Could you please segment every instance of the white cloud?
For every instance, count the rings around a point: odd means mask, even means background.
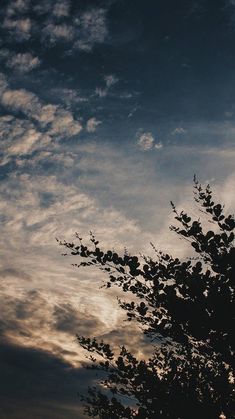
[[[137,142],[138,145],[141,150],[146,151],[153,149],[155,140],[151,132],[147,132],[139,135]]]
[[[155,143],[154,147],[157,149],[162,149],[163,147],[163,146],[162,142],[157,142],[159,143]]]
[[[59,135],[73,136],[79,134],[82,129],[82,124],[78,121],[74,120],[73,116],[71,112],[60,109],[59,109],[56,114],[54,119],[51,124],[51,129],[50,127],[49,133],[52,135],[61,134]]]
[[[41,149],[48,146],[50,144],[51,138],[47,135],[38,131],[34,125],[30,122],[28,120],[18,119],[10,115],[0,117],[0,140],[1,138],[3,156],[1,160],[1,165],[5,165],[13,156],[17,159],[21,156],[32,153],[33,151]]]
[[[14,111],[20,111],[29,116],[35,115],[39,115],[38,114],[41,108],[41,104],[37,96],[34,94],[24,89],[12,90],[13,89],[8,89],[3,92],[1,99],[2,104],[7,108],[9,108],[13,110]]]
[[[24,89],[13,90],[8,88],[7,83],[4,77],[2,77],[2,93],[0,99],[3,106],[14,112],[21,112],[29,118],[40,123],[41,127],[47,129],[46,133],[51,136],[70,137],[79,134],[82,129],[82,125],[79,121],[74,119],[73,115],[70,111],[66,110],[59,106],[50,104],[44,104],[35,94]]]
[[[38,132],[34,129],[30,129],[27,133],[26,131],[23,136],[16,143],[11,145],[8,149],[9,153],[13,154],[18,155],[26,154],[33,149],[34,144],[41,138],[42,134]]]
[[[97,125],[98,127],[101,123],[102,122],[98,120],[94,117],[91,118],[87,121],[86,128],[89,133],[92,133],[96,131]]]
[[[39,67],[40,63],[40,62],[39,58],[34,56],[30,53],[19,53],[15,55],[12,55],[7,61],[7,65],[8,67],[20,72],[25,73],[29,72],[38,67]]]
[[[56,117],[56,113],[59,107],[56,105],[49,104],[45,105],[41,104],[39,113],[37,115],[33,115],[35,119],[37,119],[43,127],[47,126],[48,124],[53,122],[54,121]]]

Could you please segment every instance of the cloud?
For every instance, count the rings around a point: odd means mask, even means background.
[[[137,143],[140,149],[144,151],[147,151],[153,149],[155,140],[151,132],[145,132],[147,133],[142,133],[139,137],[137,141]]]
[[[11,268],[8,268],[4,269],[0,269],[0,278],[17,278],[15,279],[29,281],[31,278],[27,273],[21,270],[19,270]]]
[[[106,97],[108,92],[108,89],[107,88],[103,88],[97,87],[95,90],[95,94],[101,98]]]
[[[13,69],[22,73],[27,73],[40,66],[40,60],[38,57],[34,57],[31,53],[19,53],[15,55],[12,55],[7,61],[7,66],[12,69]]]
[[[0,73],[0,97],[7,88],[8,86],[8,83],[6,77],[3,73]]]
[[[107,96],[111,87],[116,84],[119,80],[114,74],[109,74],[111,75],[105,75],[104,77],[105,87],[97,87],[95,90],[95,94],[101,98]]]
[[[30,0],[16,0],[13,2],[9,2],[6,12],[7,14],[7,16],[12,16],[16,15],[18,16],[19,14],[27,12],[29,9],[30,4]]]
[[[74,44],[74,48],[78,48],[87,52],[91,51],[95,44],[103,43],[108,34],[108,31],[106,21],[106,10],[101,8],[95,8],[84,12],[80,17],[76,17],[74,21],[75,27],[77,28],[78,36]]]
[[[24,134],[20,139],[20,141],[16,142],[17,143],[11,145],[8,149],[8,153],[18,155],[26,154],[32,150],[37,142],[41,139],[42,135],[42,134],[38,132],[34,129],[30,129],[28,132],[24,133]]]
[[[98,120],[94,117],[91,118],[87,121],[86,128],[89,133],[91,133],[95,132],[97,127],[101,124],[101,121]]]
[[[6,417],[14,419],[19,419],[23,414],[25,419],[29,419],[35,417],[39,419],[65,417],[69,419],[83,418],[82,409],[77,396],[78,391],[84,392],[89,384],[92,384],[95,377],[92,373],[88,375],[86,371],[82,368],[75,368],[69,363],[54,354],[35,348],[26,348],[8,341],[1,341],[0,348],[0,363],[1,373],[0,382],[1,402],[0,413],[1,417]]]
[[[137,135],[137,144],[140,150],[145,151],[156,149],[158,150],[163,148],[163,146],[162,142],[155,142],[155,139],[152,133],[150,132],[138,132]]]
[[[40,110],[41,106],[40,100],[38,98],[35,94],[28,91],[24,89],[19,89],[15,90],[11,89],[8,89],[4,91],[2,95],[1,100],[2,105],[14,111],[20,111],[27,115],[27,116],[31,116],[35,115],[35,119],[38,114]]]
[[[47,39],[48,40],[52,43],[56,43],[58,41],[64,41],[68,42],[72,40],[74,37],[74,28],[70,25],[64,24],[60,24],[48,23],[43,29],[43,33]]]
[[[1,332],[16,345],[33,347],[38,351],[43,349],[73,365],[78,364],[82,357],[74,337],[76,333],[92,334],[109,339],[116,345],[127,339],[131,346],[137,346],[138,338],[135,330],[131,336],[127,331],[119,330],[121,321],[113,294],[107,294],[102,290],[97,291],[103,276],[95,271],[87,272],[70,267],[70,263],[77,261],[70,258],[62,258],[55,242],[54,237],[71,239],[76,230],[84,237],[91,228],[105,248],[114,248],[122,252],[125,245],[130,251],[148,252],[150,240],[160,248],[175,252],[175,247],[178,255],[185,255],[182,244],[174,241],[172,233],[168,233],[168,227],[171,221],[167,215],[168,201],[177,199],[177,204],[185,203],[185,198],[191,191],[188,186],[172,182],[172,178],[162,181],[156,168],[156,158],[151,162],[151,153],[145,153],[139,159],[139,153],[132,148],[128,156],[126,150],[93,143],[75,144],[73,150],[69,147],[66,155],[66,142],[53,150],[41,152],[42,166],[39,161],[39,152],[27,165],[28,172],[11,174],[0,187],[1,200],[0,204],[2,269],[0,302],[1,308]],[[186,155],[193,162],[192,151],[176,148],[169,154],[169,150],[163,149],[164,164],[168,165],[178,172]],[[205,150],[199,153],[197,148],[194,153],[197,160],[203,155],[208,166],[211,160],[216,167],[219,160],[224,167],[224,162],[230,159],[230,166],[234,164],[230,151],[226,157],[205,154]],[[66,173],[65,158],[72,159],[72,165],[69,169],[69,177]],[[232,186],[231,178],[226,187],[227,193]],[[22,270],[28,274],[29,279],[23,277]],[[45,167],[49,167],[51,174],[45,173]],[[138,348],[140,352],[144,350],[142,342]],[[31,292],[23,292],[21,288],[25,288]],[[176,166],[179,155],[183,156]]]
[[[30,18],[23,18],[19,19],[5,18],[4,22],[3,23],[3,28],[9,31],[9,32],[14,38],[15,39],[19,41],[23,41],[27,40],[31,37],[31,33],[32,23]]]
[[[14,156],[17,160],[21,156],[29,154],[36,150],[38,150],[48,146],[50,143],[50,137],[44,133],[39,132],[34,124],[29,122],[28,120],[24,120],[16,118],[10,115],[5,115],[7,116],[0,117],[0,136],[2,143],[2,157],[0,165],[5,165]]]
[[[51,127],[49,130],[49,134],[52,135],[57,135],[57,134],[61,136],[66,135],[64,136],[70,137],[76,135],[77,135],[81,132],[82,128],[82,126],[80,122],[75,120],[71,112],[63,110],[64,109],[58,109],[55,114],[55,116],[52,122],[51,123]]]
[[[173,135],[183,135],[187,133],[187,130],[182,127],[178,127],[174,129],[171,133]]]
[[[70,53],[77,49],[87,52],[91,52],[96,45],[105,42],[108,34],[108,30],[106,18],[107,9],[99,7],[88,7],[84,10],[79,10],[72,14],[71,11],[71,4],[69,0],[55,2],[41,1],[40,4],[30,4],[30,1],[24,0],[10,1],[7,7],[3,8],[3,13],[5,16],[3,24],[4,34],[10,41],[26,41],[30,40],[32,35],[45,49],[49,48],[55,44],[63,42],[64,46]],[[43,21],[38,24],[38,17],[43,15]]]
[[[112,75],[108,75],[104,76],[104,78],[107,88],[109,88],[118,82],[119,80],[116,76],[111,74]]]
[[[51,92],[53,96],[57,101],[61,101],[68,108],[70,108],[79,103],[81,103],[88,102],[88,98],[85,97],[81,95],[79,90],[75,89],[65,88],[52,88]]]
[[[163,146],[162,142],[157,142],[159,143],[155,143],[154,148],[159,150],[160,149],[164,148],[163,147]]]
[[[75,333],[81,335],[86,335],[93,336],[99,334],[99,330],[104,330],[104,324],[86,308],[82,314],[81,310],[79,313],[69,302],[65,304],[57,305],[54,309],[53,316],[55,320],[54,326],[58,330],[74,336]]]
[[[11,270],[0,271],[2,284],[0,295],[1,308],[0,331],[1,341],[6,340],[31,348],[45,349],[62,359],[66,360],[74,365],[79,363],[84,359],[83,352],[80,350],[75,338],[76,334],[90,336],[98,336],[104,333],[106,326],[99,318],[96,311],[90,313],[87,295],[83,297],[85,304],[82,304],[81,298],[74,299],[64,296],[57,291],[44,290],[38,291],[34,289],[30,289],[31,278],[25,275],[21,271]],[[15,284],[21,280],[21,290],[16,293]],[[22,291],[22,285],[29,289],[29,291]]]
[[[225,117],[229,119],[233,117],[234,113],[231,111],[225,111],[224,114]]]
[[[71,4],[70,5],[70,1],[62,0],[58,2],[54,5],[53,11],[53,15],[57,17],[58,18],[66,17],[69,16]]]
[[[7,109],[17,113],[21,113],[33,121],[39,123],[41,128],[47,136],[57,136],[57,138],[69,137],[80,134],[82,127],[80,122],[74,118],[73,114],[68,110],[63,109],[62,107],[58,105],[46,104],[41,101],[37,95],[25,89],[20,89],[14,90],[9,88],[5,78],[3,75],[0,79],[0,100],[3,106]]]

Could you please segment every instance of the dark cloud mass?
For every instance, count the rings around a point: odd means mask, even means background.
[[[0,410],[1,418],[28,419],[33,416],[39,419],[50,417],[53,418],[69,418],[67,419],[83,418],[82,412],[79,406],[76,394],[78,390],[83,391],[89,383],[90,376],[87,377],[86,371],[81,368],[77,369],[72,368],[69,364],[47,352],[15,345],[8,342],[3,342],[0,346],[0,366],[1,370],[0,389],[1,394],[0,399]]]
[[[186,256],[185,246],[172,240],[168,227],[171,223],[169,201],[173,200],[188,211],[192,210],[191,179],[196,172],[202,182],[210,182],[218,197],[229,211],[234,211],[235,67],[235,0],[150,0],[146,2],[138,0],[2,0],[0,10],[0,220],[1,224],[0,263],[0,304],[1,308],[0,331],[0,417],[10,419],[47,418],[45,419],[83,418],[76,393],[94,379],[83,368],[84,354],[76,343],[76,333],[107,339],[116,347],[126,342],[139,355],[146,351],[146,342],[139,339],[139,331],[125,323],[117,307],[116,295],[99,288],[102,280],[102,273],[70,267],[70,258],[62,258],[55,238],[72,239],[76,231],[86,238],[91,229],[103,245],[122,251],[126,247],[132,252],[150,253],[150,242],[178,256]]]

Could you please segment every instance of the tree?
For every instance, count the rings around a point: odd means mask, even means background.
[[[86,247],[77,233],[78,243],[68,242],[59,242],[73,255],[80,258],[79,263],[74,266],[95,266],[107,273],[106,288],[117,286],[133,298],[128,301],[119,300],[120,307],[125,310],[130,323],[134,320],[138,322],[144,334],[154,342],[152,356],[148,359],[137,359],[124,345],[116,355],[108,343],[78,336],[79,344],[90,353],[91,367],[105,373],[105,378],[100,381],[102,386],[89,388],[87,395],[81,397],[89,416],[102,419],[137,419],[178,418],[182,419],[195,418],[235,418],[234,376],[235,320],[234,300],[235,260],[234,234],[235,224],[234,215],[225,215],[223,206],[213,201],[212,192],[209,185],[204,189],[194,177],[194,197],[201,213],[212,229],[205,228],[201,219],[194,220],[184,211],[178,212],[175,206],[171,203],[178,226],[170,226],[171,230],[191,244],[196,256],[182,261],[155,249],[156,258],[133,256],[126,252],[120,255],[110,250],[101,250],[99,243],[91,233],[91,247]]]

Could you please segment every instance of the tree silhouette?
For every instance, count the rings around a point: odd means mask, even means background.
[[[99,243],[91,233],[91,247],[86,247],[77,233],[78,243],[60,242],[71,254],[80,258],[79,263],[74,266],[96,266],[107,273],[106,287],[119,286],[123,292],[133,296],[133,301],[119,301],[120,307],[125,310],[129,321],[137,320],[144,334],[151,339],[153,350],[150,358],[138,359],[123,346],[117,356],[108,343],[78,336],[79,344],[90,353],[91,368],[105,373],[104,379],[100,380],[101,386],[89,388],[87,394],[81,397],[88,415],[95,418],[106,419],[125,419],[136,418],[140,419],[175,418],[185,419],[194,418],[235,418],[234,371],[234,354],[235,346],[234,303],[235,257],[234,238],[235,220],[233,215],[225,215],[223,206],[213,201],[211,189],[209,185],[204,189],[194,177],[194,197],[201,213],[210,229],[206,228],[200,219],[194,220],[184,211],[178,212],[173,203],[172,207],[178,226],[170,226],[171,230],[191,244],[197,256],[182,261],[155,249],[156,258],[134,256],[127,253],[120,255],[110,250],[101,250]]]

